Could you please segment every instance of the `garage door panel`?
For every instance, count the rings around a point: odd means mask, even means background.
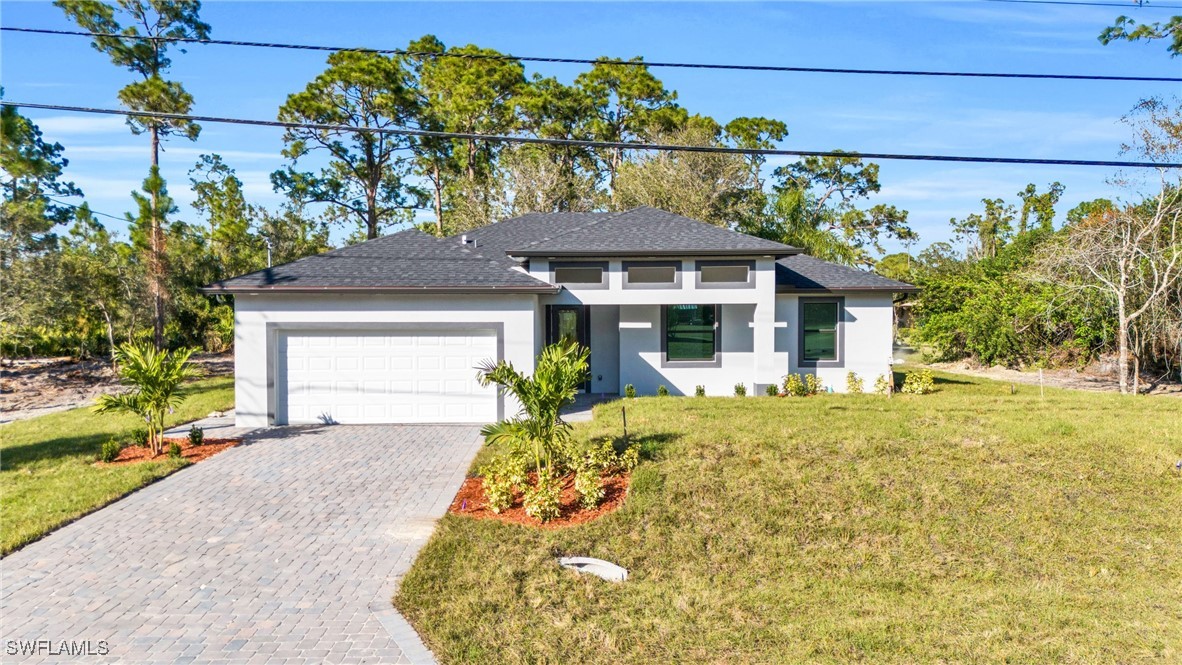
[[[496,357],[496,337],[494,331],[468,332],[377,332],[370,334],[293,331],[280,336],[277,393],[278,417],[294,424],[319,422],[328,419],[341,423],[452,422],[488,422],[497,418],[497,396],[495,388],[479,386],[474,368],[482,361]]]

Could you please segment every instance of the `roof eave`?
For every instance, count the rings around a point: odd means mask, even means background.
[[[778,258],[799,254],[804,251],[795,247],[788,249],[709,249],[687,250],[613,251],[608,250],[590,251],[548,251],[526,250],[508,250],[505,254],[511,257],[534,258],[552,257],[558,258],[635,257],[639,258],[659,256],[665,257],[672,256],[733,256],[738,257],[761,256],[770,256]]]
[[[838,287],[807,288],[788,286],[776,286],[776,293],[822,293],[875,292],[902,293],[917,293],[921,290],[917,287],[909,285],[905,286],[886,286]]]
[[[230,295],[248,293],[314,294],[323,293],[408,294],[490,294],[503,293],[526,294],[557,294],[561,288],[551,285],[525,286],[492,286],[484,287],[462,286],[380,286],[376,287],[346,286],[212,286],[200,287],[198,291],[207,295]]]

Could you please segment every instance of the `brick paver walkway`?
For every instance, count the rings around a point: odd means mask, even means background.
[[[476,428],[445,426],[332,426],[259,432],[245,444],[168,477],[0,560],[0,632],[4,662],[63,661],[60,656],[23,657],[11,655],[8,640],[50,640],[56,652],[64,639],[109,648],[109,656],[76,659],[89,662],[386,663],[429,661],[431,656],[390,603],[399,577],[404,574],[457,490],[480,443]]]

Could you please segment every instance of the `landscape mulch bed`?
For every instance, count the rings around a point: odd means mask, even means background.
[[[96,462],[95,466],[115,466],[168,459],[168,448],[173,441],[181,445],[182,458],[194,463],[201,461],[240,443],[242,439],[206,438],[201,446],[192,446],[187,438],[164,438],[164,453],[153,456],[148,446],[131,446],[125,447],[113,462]]]
[[[479,519],[488,519],[509,523],[551,529],[570,527],[588,522],[614,511],[622,504],[628,493],[630,473],[604,477],[603,482],[605,493],[604,499],[595,510],[586,510],[579,503],[578,495],[574,488],[574,473],[562,478],[562,491],[560,503],[560,517],[544,524],[525,513],[521,493],[516,491],[512,506],[498,514],[489,509],[482,485],[483,477],[470,477],[466,479],[449,508],[449,512]]]

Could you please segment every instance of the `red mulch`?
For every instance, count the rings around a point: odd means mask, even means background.
[[[560,517],[544,524],[526,514],[522,502],[522,493],[515,492],[513,504],[507,509],[498,514],[488,508],[484,493],[481,477],[470,477],[466,479],[449,508],[449,512],[476,518],[550,529],[569,527],[588,522],[614,511],[622,504],[628,493],[630,473],[605,477],[603,481],[605,493],[604,499],[595,510],[586,510],[581,507],[574,486],[574,473],[562,478],[562,491],[560,503]]]
[[[149,448],[142,446],[129,446],[124,448],[114,462],[95,462],[96,467],[115,466],[167,459],[169,446],[173,442],[180,443],[183,458],[194,463],[201,461],[240,443],[242,439],[205,438],[202,446],[192,446],[187,438],[164,438],[164,451],[161,455],[153,456]]]

